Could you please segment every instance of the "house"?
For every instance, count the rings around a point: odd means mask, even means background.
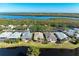
[[[46,32],[44,33],[47,40],[47,41],[52,42],[56,42],[57,40],[57,39],[53,32]]]
[[[22,32],[15,32],[8,37],[10,39],[17,39],[21,37]]]
[[[12,32],[4,32],[0,34],[0,40],[3,40],[8,39],[9,36],[12,35]]]
[[[34,35],[34,40],[37,41],[41,41],[45,38],[44,37],[42,32],[35,32]]]
[[[68,36],[62,32],[55,32],[55,34],[58,40],[68,39]]]
[[[27,31],[23,32],[21,39],[26,42],[27,42],[27,41],[32,39],[32,34],[28,28]]]
[[[73,28],[73,30],[79,30],[79,28]]]
[[[63,32],[65,30],[61,27],[59,28],[55,28],[54,27],[53,32]]]
[[[5,28],[5,25],[0,25],[0,27]]]
[[[70,29],[66,31],[63,32],[65,33],[69,36],[74,36],[75,34],[75,30]]]
[[[24,24],[23,27],[27,27],[29,25]]]

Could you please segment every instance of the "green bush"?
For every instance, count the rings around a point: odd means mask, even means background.
[[[29,47],[28,50],[27,55],[30,56],[38,56],[40,53],[39,48],[35,47]]]
[[[22,40],[19,39],[7,39],[3,41],[6,43],[17,43]]]

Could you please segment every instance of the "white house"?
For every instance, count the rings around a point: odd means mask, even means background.
[[[27,27],[26,23],[25,25],[24,23],[23,27]]]
[[[1,27],[5,28],[7,26],[4,25],[0,25]]]
[[[8,27],[12,29],[16,27],[13,25],[8,25]]]
[[[56,37],[60,40],[67,39],[68,39],[68,36],[62,32],[55,32]]]
[[[0,34],[0,40],[4,40],[9,38],[10,35],[12,35],[12,32],[4,32]]]
[[[27,42],[27,41],[32,39],[32,34],[28,28],[27,31],[23,32],[22,37],[21,37],[23,41]]]
[[[10,39],[16,39],[21,38],[21,36],[22,32],[15,32],[8,37]]]
[[[75,32],[75,30],[70,29],[66,31],[63,32],[65,33],[69,36],[74,36]]]

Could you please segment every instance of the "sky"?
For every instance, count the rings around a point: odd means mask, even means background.
[[[46,12],[49,13],[47,12],[54,13],[79,13],[79,3],[0,3],[0,12]]]

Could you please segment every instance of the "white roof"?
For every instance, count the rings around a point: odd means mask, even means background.
[[[71,30],[63,31],[70,36],[73,36],[75,34],[75,30],[69,29]]]
[[[7,38],[13,33],[11,32],[4,32],[0,34],[0,37],[7,37]]]
[[[58,39],[64,39],[68,37],[67,35],[62,32],[55,32],[56,35]]]
[[[9,38],[20,38],[20,37],[22,33],[23,32],[14,32],[13,34],[8,37]]]
[[[32,37],[32,33],[29,32],[31,31],[27,31],[23,33],[22,36],[23,39],[30,38]]]

